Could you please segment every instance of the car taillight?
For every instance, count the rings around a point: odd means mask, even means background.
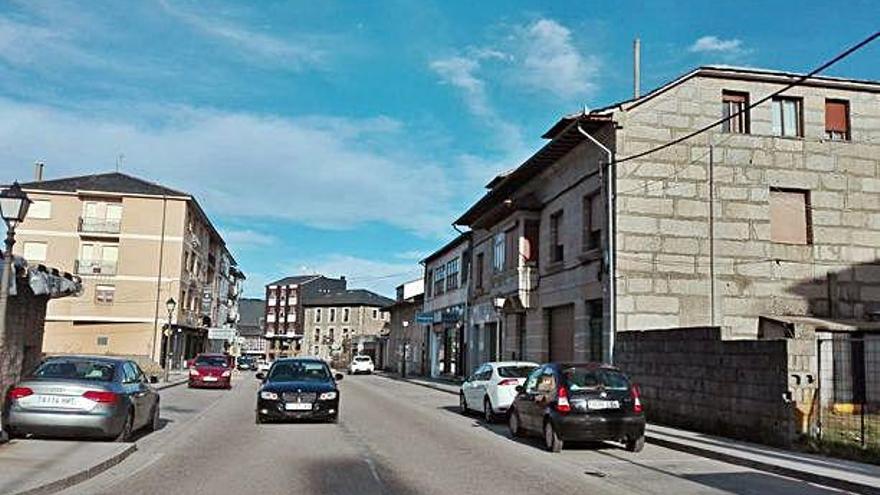
[[[33,390],[29,388],[25,387],[15,387],[9,391],[9,397],[11,400],[15,400],[23,398],[34,394]]]
[[[564,386],[560,386],[558,390],[556,408],[558,412],[563,413],[567,413],[571,411],[571,407],[568,398],[568,389]]]
[[[634,401],[633,409],[635,413],[643,413],[643,408],[642,404],[640,400],[640,391],[637,385],[632,385],[631,390],[631,395]]]
[[[199,373],[197,369],[195,368],[191,368],[189,373],[191,377],[192,376],[199,376]]]
[[[518,380],[514,378],[508,378],[501,380],[498,384],[498,386],[515,386],[519,384]]]
[[[114,403],[119,399],[116,393],[105,391],[86,391],[82,396],[83,398],[94,401],[94,402],[110,404]]]

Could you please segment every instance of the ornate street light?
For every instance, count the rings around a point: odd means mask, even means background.
[[[165,353],[165,367],[164,374],[166,383],[168,382],[170,369],[172,360],[171,353],[171,342],[173,333],[172,328],[172,321],[174,312],[177,304],[174,298],[169,298],[165,303],[168,314],[167,327],[164,333],[166,338]]]
[[[32,202],[16,181],[12,186],[0,193],[0,216],[6,224],[7,228],[6,247],[6,255],[11,258],[14,239],[15,228],[26,218],[27,212]]]

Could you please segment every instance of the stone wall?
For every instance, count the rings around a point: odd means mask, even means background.
[[[649,421],[702,432],[776,445],[788,445],[797,437],[799,415],[789,387],[789,363],[811,365],[800,357],[790,360],[790,346],[794,352],[801,343],[788,340],[722,340],[720,328],[706,327],[623,332],[618,335],[615,364],[621,367],[641,389],[645,410]]]
[[[45,318],[48,296],[37,296],[32,292],[26,277],[18,277],[17,282],[17,295],[9,297],[7,306],[5,334],[0,337],[0,410],[5,399],[7,390],[20,379],[23,373],[37,366],[41,361]]]

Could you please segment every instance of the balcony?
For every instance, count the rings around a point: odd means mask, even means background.
[[[96,217],[81,217],[79,220],[78,231],[82,233],[97,234],[119,234],[121,230],[121,219],[112,219]]]
[[[75,264],[75,272],[80,275],[100,275],[111,276],[117,274],[117,261],[95,260],[77,260]]]

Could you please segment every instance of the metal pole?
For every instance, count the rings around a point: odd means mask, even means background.
[[[715,264],[715,234],[714,211],[714,148],[711,144],[709,147],[709,164],[708,168],[709,194],[709,259],[710,285],[710,325],[714,327],[716,324],[716,287]]]
[[[167,205],[167,197],[163,196],[162,225],[161,230],[159,251],[157,275],[156,297],[154,319],[154,330],[151,342],[151,357],[155,362],[156,344],[156,340],[159,327],[159,307],[161,299],[162,266],[163,264],[165,237]],[[170,317],[169,319],[169,330],[170,328]]]
[[[171,356],[171,339],[173,335],[171,325],[172,316],[172,312],[169,312],[168,316],[167,325],[167,332],[163,332],[165,335],[166,340],[165,347],[165,367],[164,374],[165,382],[167,383],[169,379],[169,375],[172,357]]]
[[[0,279],[0,354],[0,358],[4,358],[5,351],[7,306],[9,297],[9,281],[13,272],[12,261],[12,249],[15,242],[14,237],[14,229],[8,228],[7,235],[5,242],[5,249],[2,254],[2,279]]]

